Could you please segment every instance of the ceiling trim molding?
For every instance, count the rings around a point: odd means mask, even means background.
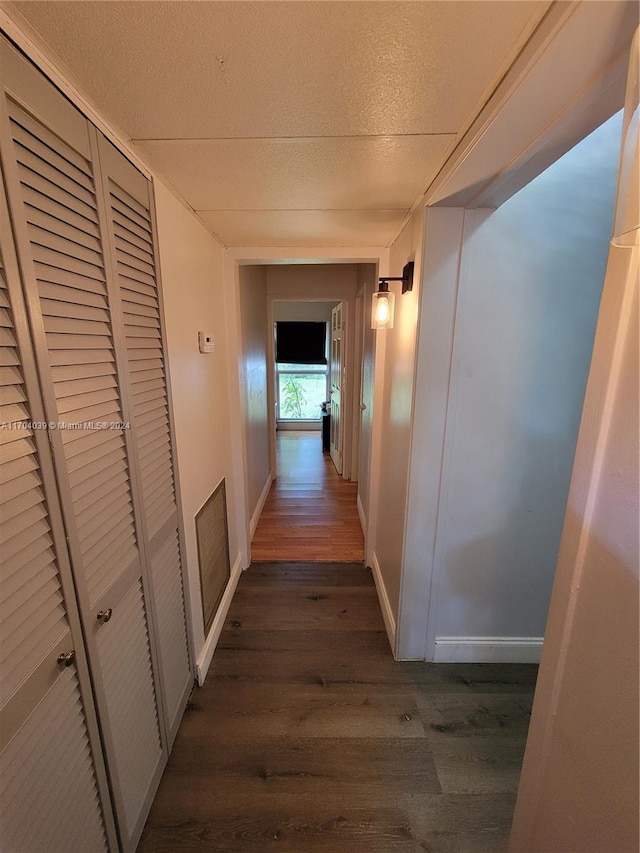
[[[390,248],[381,247],[228,247],[225,252],[225,265],[232,269],[242,266],[255,265],[311,265],[375,263],[379,265],[380,274],[388,274]]]
[[[560,97],[534,112],[525,101],[537,73],[542,73],[550,64],[559,62],[558,40],[561,36],[567,49],[584,42],[586,22],[592,10],[601,5],[581,0],[573,3],[554,2],[483,108],[450,154],[447,160],[426,191],[413,205],[407,219],[421,206],[490,207],[499,206],[550,165],[622,106],[628,52],[623,42],[627,34],[617,32],[611,22],[628,4],[616,3],[602,4],[604,38],[610,37],[612,50],[608,64],[567,90],[563,104]],[[521,135],[505,147],[501,162],[495,162],[496,139],[504,140],[507,129],[504,122],[510,116],[509,126]],[[562,94],[563,79],[557,81],[556,92]],[[540,84],[532,90],[540,91]]]
[[[477,191],[467,206],[497,208],[610,118],[612,114],[611,105],[619,102],[626,80],[629,56],[624,51],[596,85],[586,89],[568,110],[558,116],[498,174]],[[448,205],[458,206],[454,197],[446,201]]]

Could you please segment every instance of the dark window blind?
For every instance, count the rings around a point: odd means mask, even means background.
[[[304,364],[318,364],[326,365],[326,330],[327,324],[323,322],[284,322],[278,321],[276,325],[276,362],[281,363]]]

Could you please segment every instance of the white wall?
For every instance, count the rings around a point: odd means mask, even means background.
[[[185,526],[187,570],[196,657],[201,660],[205,640],[203,624],[195,527],[195,515],[222,479],[226,478],[229,519],[230,553],[232,566],[236,563],[239,551],[238,520],[232,509],[235,501],[231,445],[231,429],[229,416],[228,347],[223,284],[223,249],[190,211],[186,209],[160,181],[155,180],[159,256],[162,278],[169,365],[175,421],[177,462],[179,471],[182,509]],[[198,330],[213,334],[216,352],[205,354],[198,352]]]
[[[273,306],[273,321],[324,322],[330,322],[332,309],[338,302],[314,301],[274,301]]]
[[[267,343],[268,335],[266,281],[266,268],[260,265],[239,267],[239,285],[241,340],[240,373],[244,415],[245,463],[246,484],[245,489],[246,510],[250,523],[250,532],[254,533],[262,503],[271,479],[270,465],[267,396]]]
[[[464,220],[464,210],[453,208],[427,208],[425,212],[425,236],[420,303],[414,405],[409,462],[409,476],[400,609],[397,632],[397,656],[402,659],[425,659],[427,628],[438,515],[453,343]]]
[[[421,620],[415,602],[429,606],[426,657],[438,660],[535,660],[539,655],[552,586],[612,222],[620,117],[611,120],[496,211],[467,211],[460,234],[460,213],[447,211],[454,239],[431,272],[425,287],[436,287],[445,316],[453,313],[442,289],[443,281],[455,290],[456,267],[459,263],[455,316],[449,328],[455,328],[449,387],[427,362],[420,362],[416,408],[426,424],[425,408],[429,407],[432,426],[438,412],[447,411],[443,461],[439,479],[434,476],[434,466],[414,467],[409,516],[413,529],[407,531],[413,562],[418,558],[417,542],[423,540],[422,577],[406,584],[407,613],[402,617],[406,657],[419,656]],[[426,293],[420,345],[425,352],[444,336],[438,311],[429,312]],[[434,459],[431,432],[422,437],[416,421],[413,463]],[[419,510],[419,498],[426,500],[427,525]],[[435,539],[433,502],[437,496]],[[462,235],[462,255],[455,249]]]
[[[377,434],[374,444],[374,467],[371,488],[375,495],[376,506],[371,518],[373,529],[373,567],[390,640],[394,648],[399,605],[403,558],[413,405],[418,307],[421,286],[424,212],[422,207],[409,221],[390,250],[389,275],[398,277],[409,259],[415,262],[413,290],[402,296],[400,282],[390,282],[390,289],[396,294],[394,328],[376,332],[376,354],[375,427]]]
[[[360,438],[358,465],[358,507],[362,525],[366,536],[368,524],[370,495],[371,442],[372,434],[374,397],[374,378],[375,332],[371,328],[370,318],[372,294],[376,289],[376,265],[362,264],[358,266],[358,292],[363,302],[363,329],[361,350],[362,356],[361,362],[360,403],[363,407],[359,418]],[[356,422],[358,413],[356,408]]]
[[[639,657],[638,652],[639,545],[638,448],[638,265],[639,249],[613,249],[599,322],[598,333],[564,529],[557,574],[514,821],[511,849],[516,853],[560,853],[612,851],[634,853],[639,849],[638,812]],[[635,252],[634,268],[629,263],[629,253]]]
[[[549,617],[509,848],[515,853],[541,853],[545,851],[597,853],[604,850],[635,853],[640,847],[638,755],[639,751],[639,592],[640,550],[638,518],[640,513],[638,436],[639,408],[639,351],[638,300],[640,253],[640,207],[637,200],[640,139],[637,117],[640,33],[636,33],[629,74],[614,237],[610,252]]]

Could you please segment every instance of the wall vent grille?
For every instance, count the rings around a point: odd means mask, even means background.
[[[230,577],[230,565],[225,481],[224,478],[196,515],[196,530],[205,635],[209,632],[225,589]]]

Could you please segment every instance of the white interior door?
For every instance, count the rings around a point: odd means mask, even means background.
[[[338,473],[342,475],[343,465],[344,424],[342,414],[342,401],[344,394],[345,368],[345,326],[346,304],[340,303],[332,309],[331,330],[330,378],[331,388],[331,418],[330,441],[330,455]]]

